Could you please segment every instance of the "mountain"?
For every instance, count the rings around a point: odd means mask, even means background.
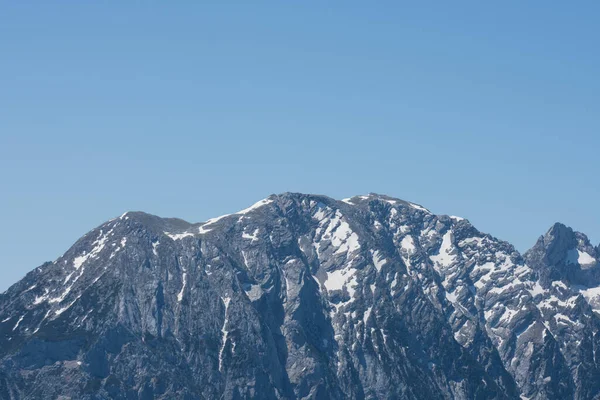
[[[586,236],[557,223],[525,255],[519,254],[512,245],[477,230],[464,218],[433,214],[420,205],[381,195],[358,196],[339,201],[323,196],[287,193],[267,198],[242,211],[193,225],[178,219],[165,219],[139,212],[128,212],[87,233],[56,261],[43,264],[0,295],[0,399],[406,399],[600,399],[600,336],[600,249],[591,245]]]

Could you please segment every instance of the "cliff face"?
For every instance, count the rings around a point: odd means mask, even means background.
[[[598,340],[597,253],[584,236],[557,224],[522,258],[511,245],[476,230],[466,219],[435,215],[419,205],[379,195],[359,196],[339,201],[322,196],[285,193],[269,197],[243,211],[196,224],[131,211],[87,233],[57,261],[40,266],[0,296],[0,398],[147,399],[235,399],[246,398],[277,399],[325,398],[492,399],[591,399],[600,394],[597,352]]]

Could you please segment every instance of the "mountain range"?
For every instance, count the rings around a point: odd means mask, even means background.
[[[139,212],[128,212],[88,232],[57,260],[38,266],[0,296],[0,399],[9,399],[561,399],[600,399],[600,251],[585,235],[557,222],[523,255],[510,244],[478,230],[465,218],[434,214],[420,205],[376,193],[337,201],[326,196],[286,193],[269,197],[240,212],[193,224],[179,219],[163,218]]]

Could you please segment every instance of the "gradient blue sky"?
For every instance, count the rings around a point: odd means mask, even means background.
[[[198,221],[241,209],[270,194],[288,191],[318,193],[340,198],[376,191],[422,204],[434,212],[465,216],[476,226],[525,250],[556,220],[600,240],[598,166],[600,135],[600,2],[411,2],[242,1],[238,2],[0,1],[0,292],[45,260],[54,260],[86,231],[129,209]]]

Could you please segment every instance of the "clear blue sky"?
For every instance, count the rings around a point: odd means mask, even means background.
[[[525,250],[556,220],[600,240],[598,166],[600,138],[600,2],[417,2],[379,1],[232,2],[0,1],[0,291],[46,260],[54,260],[85,232],[128,209],[198,221],[241,209],[272,193],[295,191],[325,194],[338,198],[375,191],[419,203],[436,212],[468,217],[475,226]]]

